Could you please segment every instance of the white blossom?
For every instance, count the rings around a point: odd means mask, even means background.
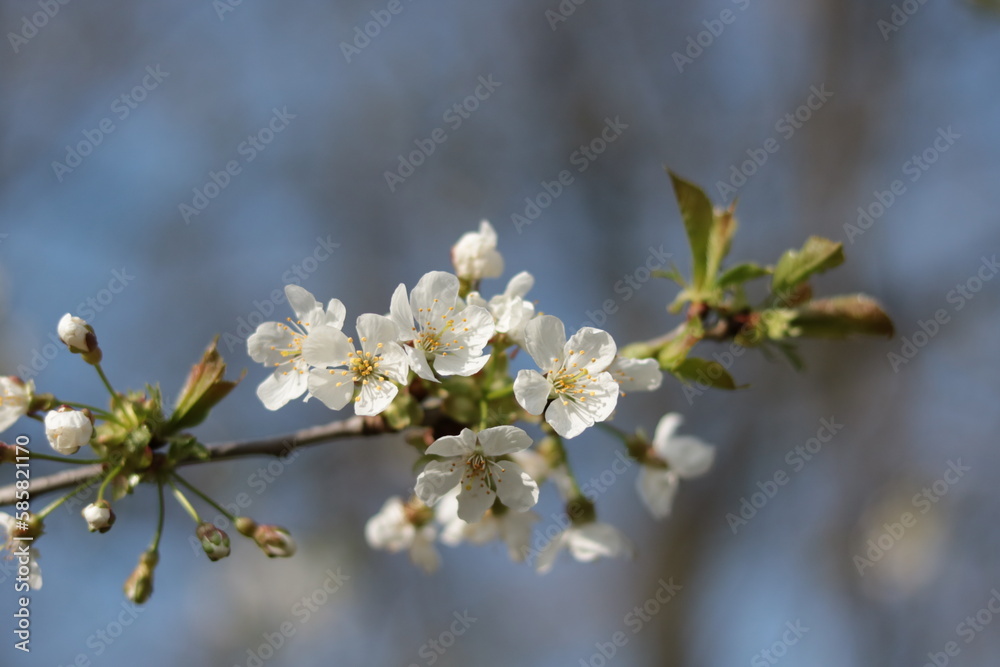
[[[505,542],[510,558],[516,562],[522,562],[531,550],[530,546],[533,525],[541,519],[534,511],[517,512],[507,511],[497,514],[493,509],[487,510],[482,519],[470,524],[458,516],[458,503],[457,494],[447,494],[435,507],[437,520],[443,524],[441,540],[444,544],[453,547],[465,542],[482,545],[498,540]]]
[[[466,232],[452,248],[451,253],[451,258],[458,276],[463,279],[474,282],[486,278],[495,278],[502,275],[504,266],[503,258],[497,250],[497,234],[488,221],[484,220],[480,222],[480,228],[478,232]]]
[[[318,368],[311,370],[308,380],[309,393],[334,410],[340,410],[353,400],[356,415],[375,416],[386,409],[398,392],[397,384],[406,384],[408,369],[406,354],[397,342],[398,328],[388,317],[372,314],[363,314],[357,318],[356,326],[359,340],[347,337],[342,331],[329,327],[314,332],[304,344],[304,353]]]
[[[517,401],[528,413],[538,415],[544,412],[546,421],[564,438],[573,438],[595,423],[608,419],[616,406],[620,387],[606,370],[616,355],[616,344],[609,334],[601,330],[589,327],[582,328],[567,341],[563,323],[555,316],[543,315],[530,321],[525,329],[525,348],[542,371],[520,370],[514,382],[514,391]]]
[[[477,433],[466,428],[457,436],[444,436],[438,439],[426,450],[426,454],[444,457],[441,461],[430,461],[418,477],[415,490],[417,496],[429,506],[434,505],[448,492],[460,485],[458,496],[458,517],[470,523],[478,521],[498,497],[502,503],[515,512],[525,512],[537,503],[539,492],[537,484],[516,462],[497,459],[529,447],[533,443],[529,435],[521,429],[511,426],[496,426]]]
[[[287,299],[295,314],[295,320],[287,319],[288,324],[273,322],[262,323],[247,341],[249,355],[257,362],[274,368],[272,375],[262,382],[257,389],[257,395],[267,409],[276,410],[306,392],[308,383],[308,370],[317,364],[311,362],[303,352],[304,343],[315,331],[328,329],[341,330],[346,316],[346,309],[340,300],[331,299],[326,309],[305,289],[296,285],[289,285],[284,288]]]
[[[514,342],[520,345],[524,344],[524,329],[527,324],[535,315],[535,309],[532,303],[524,298],[534,284],[534,277],[525,270],[511,278],[503,293],[495,296],[487,301],[477,292],[471,292],[467,297],[467,304],[472,305],[477,305],[488,309],[493,316],[496,333],[504,333]]]
[[[442,376],[452,375],[471,376],[483,368],[491,355],[482,351],[495,332],[493,318],[485,308],[478,306],[466,306],[459,298],[459,280],[454,274],[436,271],[424,275],[411,292],[408,301],[405,284],[399,284],[392,297],[390,311],[392,319],[399,328],[400,341],[413,344],[404,345],[412,368],[417,375],[428,381],[437,381],[435,374]]]
[[[682,421],[682,416],[676,413],[670,413],[662,417],[657,426],[652,443],[653,453],[667,466],[643,465],[637,479],[637,490],[642,501],[654,518],[661,519],[670,514],[680,480],[700,476],[709,470],[714,460],[715,451],[714,447],[693,436],[675,436],[674,434]]]
[[[394,497],[388,499],[378,513],[369,519],[365,527],[365,538],[370,547],[394,552],[408,550],[411,561],[427,573],[435,571],[440,566],[440,556],[435,546],[437,530],[431,521],[418,526],[415,522],[416,516],[399,497]]]

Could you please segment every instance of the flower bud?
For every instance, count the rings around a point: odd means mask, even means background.
[[[128,599],[137,604],[143,604],[149,599],[153,591],[153,578],[154,570],[158,562],[158,555],[156,551],[149,550],[143,553],[140,557],[138,565],[126,581],[124,585],[124,591]]]
[[[92,327],[83,319],[67,313],[59,321],[57,328],[58,335],[62,342],[67,345],[71,352],[81,354],[88,363],[95,364],[101,361],[102,354]]]
[[[88,411],[77,411],[66,405],[47,413],[44,422],[46,435],[53,449],[62,454],[72,455],[83,446],[89,443],[94,431],[93,420]]]
[[[461,279],[472,282],[476,282],[484,278],[492,278],[499,277],[503,272],[504,264],[502,256],[496,249],[497,243],[497,236],[495,231],[488,221],[482,220],[479,232],[469,232],[463,235],[451,250],[451,258],[456,270],[456,275]]]
[[[248,517],[236,517],[234,524],[238,532],[248,537],[253,537],[258,525],[254,520]]]
[[[269,557],[291,557],[296,552],[296,546],[288,531],[281,527],[273,525],[262,525],[257,527],[253,535],[253,538],[257,544],[265,553]]]
[[[203,549],[210,560],[214,562],[226,557],[230,554],[230,538],[226,533],[211,523],[203,522],[196,528],[196,535],[200,541]]]
[[[90,532],[96,532],[105,533],[110,530],[116,519],[116,516],[108,502],[102,499],[94,503],[89,504],[82,510],[81,514],[87,522]]]

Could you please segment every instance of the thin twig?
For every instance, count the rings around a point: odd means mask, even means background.
[[[226,442],[208,446],[209,459],[185,461],[179,465],[197,464],[248,456],[266,455],[279,457],[287,455],[291,451],[298,448],[335,440],[389,433],[389,429],[380,418],[355,417],[301,430],[287,435],[255,440]],[[30,491],[32,497],[76,485],[93,478],[99,478],[103,473],[101,464],[76,467],[31,480]],[[15,485],[0,487],[0,506],[13,504],[15,500]]]

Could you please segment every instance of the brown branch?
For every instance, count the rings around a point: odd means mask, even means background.
[[[209,460],[192,459],[178,464],[185,465],[197,464],[248,456],[266,455],[273,456],[284,456],[294,449],[335,440],[390,433],[391,431],[380,418],[355,417],[301,430],[287,435],[263,439],[220,443],[208,446]],[[88,465],[75,467],[43,477],[32,479],[29,490],[32,497],[58,490],[80,485],[91,479],[99,478],[102,473],[102,465]],[[0,486],[0,506],[10,505],[15,502],[15,485]]]

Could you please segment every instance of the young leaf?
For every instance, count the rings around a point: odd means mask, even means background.
[[[707,262],[706,271],[709,281],[714,281],[719,272],[722,261],[726,256],[730,249],[732,238],[737,228],[737,222],[734,212],[734,206],[731,206],[713,215],[713,224],[710,232],[707,251]]]
[[[202,360],[193,366],[185,384],[180,393],[173,413],[162,431],[162,435],[170,435],[199,424],[207,417],[212,408],[234,389],[244,376],[245,372],[234,381],[223,381],[226,365],[217,349],[217,336],[205,351]]]
[[[704,192],[696,186],[682,179],[672,172],[668,170],[673,186],[692,252],[692,283],[695,290],[701,289],[706,283],[709,240],[714,221],[714,214],[711,202]]]
[[[692,357],[688,357],[672,370],[673,374],[683,381],[690,382],[695,382],[702,385],[729,390],[737,389],[735,382],[726,369],[719,362]]]
[[[892,337],[894,333],[894,327],[892,321],[877,302],[865,295],[855,294],[811,301],[799,310],[792,324],[801,330],[801,336],[829,338],[845,338],[852,335],[876,335]]]
[[[772,283],[772,293],[780,296],[806,280],[812,275],[834,268],[844,262],[843,247],[841,243],[815,236],[809,238],[801,249],[797,251],[793,250],[786,251],[775,267]]]
[[[740,285],[746,282],[768,275],[772,270],[753,263],[744,263],[732,267],[725,271],[719,278],[717,283],[719,287],[729,287],[735,285]]]

